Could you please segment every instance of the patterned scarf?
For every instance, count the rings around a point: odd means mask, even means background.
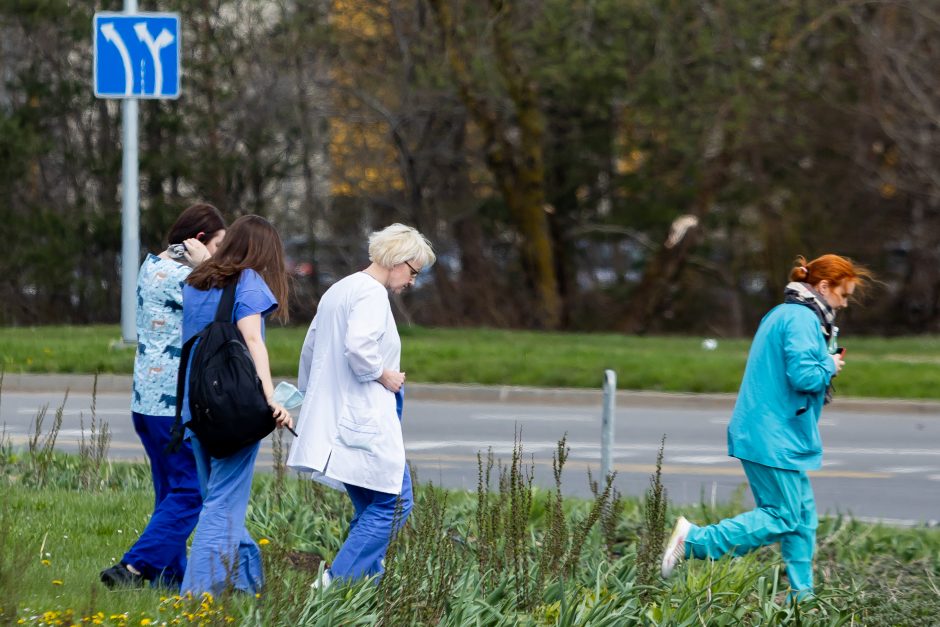
[[[834,353],[837,347],[838,327],[834,325],[835,317],[835,312],[820,294],[813,289],[809,284],[800,282],[789,282],[784,291],[785,303],[802,305],[811,309],[819,318],[822,330],[827,339],[829,352]],[[826,391],[824,404],[830,403],[834,392],[834,388],[831,382]]]

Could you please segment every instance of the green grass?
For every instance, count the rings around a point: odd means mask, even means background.
[[[435,329],[412,327],[401,329],[403,345],[402,366],[411,382],[468,383],[549,387],[600,388],[604,368],[616,370],[620,389],[690,392],[735,392],[740,382],[750,341],[742,339],[720,340],[716,351],[703,350],[700,337],[642,337],[613,334],[550,333],[477,329]],[[940,336],[892,338],[844,337],[842,344],[848,348],[847,365],[837,383],[838,395],[887,398],[940,399]],[[6,372],[131,373],[133,361],[132,349],[115,347],[120,334],[117,326],[0,328],[0,352]],[[306,328],[269,326],[268,342],[273,374],[277,377],[294,377]]]
[[[119,558],[146,523],[152,502],[145,466],[118,463],[103,469],[94,489],[78,489],[78,458],[57,454],[47,476],[32,474],[28,453],[14,454],[4,446],[0,463],[0,622],[28,624],[183,625],[372,625],[384,619],[387,624],[498,625],[736,625],[740,624],[867,625],[927,625],[940,616],[940,530],[904,530],[831,519],[821,521],[817,562],[817,598],[803,605],[789,604],[778,550],[769,548],[737,560],[697,561],[681,567],[674,579],[654,582],[643,602],[635,581],[637,535],[641,530],[642,510],[638,501],[628,499],[614,528],[616,551],[608,555],[597,533],[588,537],[574,573],[537,587],[525,607],[520,605],[511,571],[480,573],[476,554],[475,495],[420,487],[400,555],[412,556],[411,574],[390,570],[387,585],[334,586],[324,592],[311,592],[308,586],[316,573],[299,567],[287,557],[293,551],[313,552],[329,559],[339,546],[351,511],[344,496],[306,481],[257,476],[247,522],[253,537],[263,541],[267,587],[259,598],[227,597],[211,601],[180,599],[167,590],[107,591],[97,580],[97,572]],[[525,548],[537,557],[550,520],[549,492],[536,491],[525,533],[532,539]],[[731,503],[717,509],[691,508],[685,513],[702,523],[738,512],[740,505]],[[565,498],[563,516],[574,523],[585,518],[590,502]],[[445,590],[434,587],[435,576],[446,572],[451,579]],[[440,505],[441,525],[426,524]]]

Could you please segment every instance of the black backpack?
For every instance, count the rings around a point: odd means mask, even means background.
[[[186,426],[199,438],[200,445],[214,458],[226,458],[246,446],[259,441],[272,432],[276,425],[272,410],[268,404],[253,361],[240,331],[232,321],[237,279],[225,287],[213,321],[184,344],[181,355],[177,391],[175,437],[182,437],[181,417],[185,380],[190,353],[195,349],[189,373],[189,405],[192,418]]]

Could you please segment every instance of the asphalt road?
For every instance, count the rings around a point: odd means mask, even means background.
[[[508,461],[516,429],[521,430],[524,454],[534,456],[536,484],[552,486],[552,456],[559,438],[567,434],[570,455],[562,484],[566,493],[589,496],[587,469],[599,474],[600,444],[600,395],[562,402],[535,394],[524,403],[489,400],[424,400],[411,396],[405,406],[404,435],[408,457],[420,480],[452,488],[477,490],[477,453],[492,448],[495,456]],[[855,402],[840,410],[838,401],[825,412],[820,426],[825,445],[824,468],[811,474],[820,514],[843,514],[901,524],[916,524],[940,520],[940,414],[929,411],[906,411],[890,405],[866,407]],[[617,409],[614,461],[618,476],[615,485],[626,495],[641,495],[648,485],[662,435],[666,435],[663,478],[672,503],[725,502],[745,480],[739,462],[726,456],[725,432],[730,410],[713,402],[698,402],[687,396],[670,403],[669,397],[635,401]],[[49,425],[63,398],[63,392],[4,392],[0,398],[0,423],[5,425],[6,439],[25,447],[39,408],[48,403],[45,425]],[[107,421],[112,433],[110,456],[114,459],[141,459],[145,456],[130,422],[128,393],[97,393],[97,418]],[[87,429],[90,417],[91,394],[72,393],[64,405],[63,424],[56,447],[61,451],[77,451],[82,419]],[[270,442],[266,442],[258,468],[270,469],[272,462]],[[744,505],[753,503],[745,491]]]

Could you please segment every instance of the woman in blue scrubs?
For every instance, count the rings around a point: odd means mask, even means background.
[[[236,283],[233,312],[233,319],[245,342],[278,427],[293,427],[292,418],[285,408],[274,400],[268,353],[265,344],[265,321],[269,316],[286,322],[288,289],[281,239],[272,225],[259,215],[240,216],[231,226],[217,253],[188,276],[183,291],[183,343],[187,341],[213,321],[225,286]],[[255,442],[224,458],[211,457],[195,434],[190,434],[203,498],[203,506],[193,536],[190,554],[181,586],[182,592],[219,594],[228,589],[254,595],[263,585],[262,561],[259,548],[246,529],[245,522],[255,462],[261,442]],[[190,421],[188,381],[181,412],[184,424]]]
[[[821,467],[822,449],[818,423],[823,405],[830,400],[831,381],[841,370],[844,362],[837,346],[838,329],[834,324],[836,311],[846,307],[856,288],[864,287],[871,274],[848,259],[828,253],[810,262],[799,256],[785,291],[785,300],[763,318],[754,339],[728,431],[728,455],[741,459],[757,508],[713,525],[699,527],[679,517],[662,558],[661,573],[667,578],[682,559],[690,557],[716,559],[730,553],[739,555],[779,541],[791,588],[799,599],[813,592],[812,564],[818,520],[812,488],[806,472]]]
[[[186,543],[197,521],[202,505],[194,457],[190,444],[186,442],[173,452],[167,450],[175,417],[177,378],[182,341],[182,293],[184,281],[195,268],[214,254],[224,239],[226,224],[218,209],[209,204],[199,203],[186,208],[171,227],[168,236],[169,247],[158,255],[148,254],[138,273],[136,324],[138,343],[135,359],[131,409],[134,428],[140,438],[150,462],[155,498],[154,511],[144,531],[119,562],[100,573],[100,579],[109,588],[141,587],[149,580],[153,586],[178,588],[186,567]]]

